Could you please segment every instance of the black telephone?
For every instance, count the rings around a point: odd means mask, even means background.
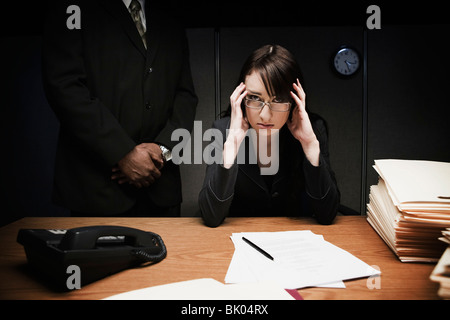
[[[132,228],[117,226],[90,226],[65,230],[57,229],[21,229],[18,234],[17,242],[23,245],[30,265],[44,275],[56,285],[58,289],[67,289],[68,268],[73,265],[79,267],[81,279],[81,285],[85,285],[94,281],[125,269],[135,267],[144,263],[155,263],[164,259],[167,253],[165,245],[161,237],[154,233]]]

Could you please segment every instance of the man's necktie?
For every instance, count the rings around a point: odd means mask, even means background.
[[[145,33],[143,25],[140,14],[141,8],[140,2],[136,0],[132,0],[129,6],[130,11],[133,21],[134,21],[140,35],[144,44],[145,48],[147,48],[146,40],[145,37]]]

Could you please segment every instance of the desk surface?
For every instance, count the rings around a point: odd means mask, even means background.
[[[100,299],[119,293],[152,286],[201,278],[213,278],[223,283],[235,248],[229,236],[234,232],[246,232],[308,230],[323,235],[326,240],[356,256],[368,264],[378,266],[382,273],[379,284],[380,289],[368,289],[367,278],[345,281],[346,289],[318,288],[307,288],[298,290],[303,299],[439,299],[437,293],[439,285],[429,280],[429,276],[434,268],[434,264],[406,263],[400,262],[362,216],[338,216],[333,225],[328,226],[318,225],[314,220],[307,218],[229,218],[219,228],[209,228],[204,226],[200,218],[24,218],[0,229],[0,299]],[[89,225],[116,225],[132,227],[157,233],[162,237],[167,247],[168,255],[162,262],[148,267],[126,270],[85,286],[80,290],[75,290],[65,293],[53,292],[26,272],[26,257],[22,246],[15,241],[19,228],[66,229]]]

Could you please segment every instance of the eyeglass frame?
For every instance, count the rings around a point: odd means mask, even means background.
[[[258,102],[258,101],[250,99],[251,98],[245,97],[244,100],[244,105],[248,108],[261,111],[264,107],[266,105],[268,105],[269,109],[275,112],[286,112],[290,111],[291,107],[292,104],[289,102],[276,102],[274,103],[282,104],[286,104],[288,105],[288,109],[286,110],[276,110],[272,109],[271,104],[274,102],[270,102],[260,101],[261,105],[260,107],[252,107],[247,105],[247,101],[251,101]]]

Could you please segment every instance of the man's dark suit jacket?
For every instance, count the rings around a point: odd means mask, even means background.
[[[222,164],[214,163],[207,167],[204,183],[199,195],[199,204],[203,219],[206,225],[213,227],[220,225],[227,216],[313,216],[322,224],[331,224],[337,213],[340,197],[334,173],[330,167],[328,149],[326,125],[320,117],[310,114],[311,122],[321,149],[319,166],[315,167],[311,165],[304,155],[301,145],[292,135],[286,125],[281,129],[279,139],[279,171],[272,177],[260,175],[260,169],[257,164],[253,164],[248,161],[251,150],[247,142],[244,147],[247,160],[244,164],[236,163],[229,169],[224,168]],[[226,138],[226,131],[229,127],[230,118],[226,117],[214,122],[213,127],[221,131],[224,140],[215,142],[215,148],[221,152]]]
[[[93,212],[104,215],[120,213],[132,207],[136,198],[136,188],[130,185],[120,185],[111,179],[111,168],[140,142],[155,142],[171,148],[177,143],[170,140],[172,131],[177,128],[192,129],[197,102],[190,70],[187,39],[184,30],[174,21],[151,7],[150,1],[145,5],[147,26],[146,39],[149,50],[145,49],[136,27],[127,9],[121,0],[56,1],[49,8],[43,43],[43,77],[47,98],[60,122],[60,133],[56,157],[54,198],[55,202],[74,211]],[[181,203],[181,181],[178,167],[168,162],[162,170],[161,178],[148,188],[148,194],[157,206],[171,206]],[[81,13],[81,28],[71,30],[65,25],[72,12],[65,13],[69,5],[78,5]]]

